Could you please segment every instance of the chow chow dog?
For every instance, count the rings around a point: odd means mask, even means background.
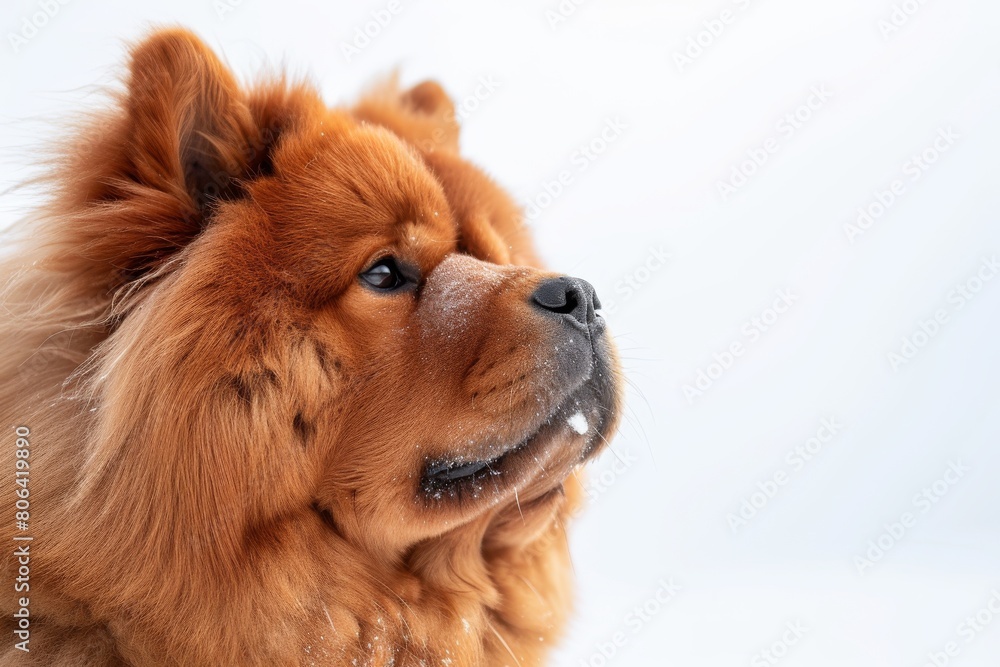
[[[618,425],[621,377],[615,352],[590,283],[541,269],[518,207],[489,177],[461,157],[453,104],[438,83],[378,86],[351,108],[329,108],[310,85],[279,76],[245,87],[197,37],[181,29],[155,31],[132,49],[124,84],[112,104],[70,131],[42,181],[49,203],[12,232],[2,270],[4,319],[0,331],[0,416],[7,429],[0,457],[3,496],[10,503],[8,561],[4,614],[14,631],[0,653],[2,665],[541,665],[559,635],[571,605],[571,567],[564,525],[581,499],[576,468],[599,453]]]

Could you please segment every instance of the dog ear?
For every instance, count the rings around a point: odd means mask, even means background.
[[[415,146],[425,154],[441,151],[452,153],[458,153],[459,126],[456,117],[454,104],[442,87],[435,81],[424,81],[405,91],[399,91],[394,79],[365,96],[353,109],[354,115],[360,119],[386,127],[402,139]]]
[[[125,156],[137,182],[174,195],[198,214],[214,199],[229,196],[232,190],[232,180],[244,171],[247,156],[241,152],[254,131],[254,124],[237,85],[231,74],[212,52],[192,34],[177,29],[158,33],[139,45],[132,54],[126,101],[129,137]]]
[[[63,176],[70,184],[70,201],[82,209],[76,220],[74,232],[86,258],[102,267],[114,269],[119,284],[129,282],[159,267],[203,230],[217,202],[242,196],[241,183],[251,176],[270,173],[270,153],[285,120],[276,106],[282,98],[280,86],[256,91],[252,97],[243,92],[226,66],[192,33],[178,29],[158,31],[134,47],[117,116],[105,118],[85,132],[79,149],[67,163]]]

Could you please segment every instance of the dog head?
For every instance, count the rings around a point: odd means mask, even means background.
[[[557,493],[572,469],[600,449],[615,426],[619,409],[618,367],[594,289],[584,281],[538,269],[517,209],[490,179],[459,157],[452,104],[436,84],[426,83],[402,94],[383,88],[353,109],[330,110],[307,88],[283,84],[242,91],[212,53],[188,33],[162,32],[135,50],[124,105],[126,114],[76,167],[99,177],[72,181],[92,214],[74,233],[91,262],[89,270],[112,291],[124,291],[106,347],[122,349],[104,373],[110,412],[125,411],[147,433],[157,406],[136,414],[134,402],[162,400],[148,373],[168,373],[178,385],[170,406],[197,433],[207,418],[230,426],[223,440],[254,433],[254,441],[214,444],[219,449],[247,447],[244,460],[226,458],[255,520],[302,503],[320,512],[344,538],[373,550],[397,550],[492,514]],[[95,477],[108,470],[93,457]]]

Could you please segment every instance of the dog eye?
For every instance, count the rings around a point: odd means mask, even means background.
[[[406,281],[392,257],[382,259],[360,274],[360,278],[368,284],[375,288],[382,290],[392,290],[397,288],[404,284]]]

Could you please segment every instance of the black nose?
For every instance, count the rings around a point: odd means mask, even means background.
[[[564,276],[543,280],[532,295],[532,302],[542,310],[560,315],[574,323],[587,327],[593,324],[596,318],[595,310],[600,309],[601,305],[591,284],[581,279]]]

